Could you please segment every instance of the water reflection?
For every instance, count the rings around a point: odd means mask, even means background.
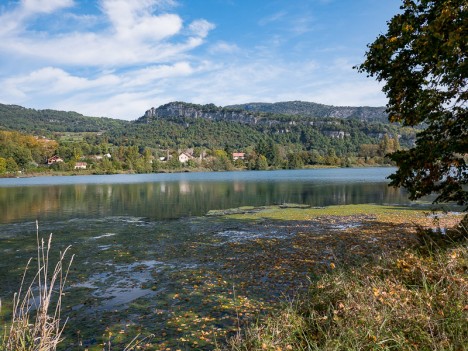
[[[27,220],[59,219],[81,217],[96,218],[110,216],[131,216],[146,217],[150,219],[172,219],[194,215],[202,215],[213,209],[223,209],[249,205],[257,206],[286,203],[298,203],[316,206],[325,206],[337,204],[374,203],[380,204],[385,203],[395,204],[408,203],[407,196],[403,191],[389,187],[385,181],[364,183],[354,182],[293,181],[277,179],[264,181],[191,181],[187,180],[118,184],[91,184],[31,186],[0,188],[0,222],[5,223]]]

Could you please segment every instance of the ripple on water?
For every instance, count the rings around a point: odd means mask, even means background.
[[[111,237],[116,235],[116,233],[107,233],[94,237],[90,238],[91,240],[95,240],[107,237]]]

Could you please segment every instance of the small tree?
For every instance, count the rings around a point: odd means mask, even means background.
[[[6,159],[6,171],[9,172],[14,173],[12,172],[17,172],[19,169],[18,165],[15,160],[11,157],[10,157]]]
[[[467,52],[468,24],[468,6],[466,0],[440,0],[436,1],[422,0],[405,0],[401,7],[402,13],[395,15],[388,23],[388,31],[377,38],[368,48],[365,62],[358,66],[358,70],[385,82],[383,89],[389,100],[386,108],[391,122],[400,122],[409,126],[424,125],[425,129],[417,134],[416,145],[408,150],[397,151],[389,156],[398,166],[397,172],[390,176],[391,185],[406,187],[409,191],[410,199],[416,199],[431,193],[438,193],[437,202],[455,201],[463,205],[468,204],[468,198],[466,186],[468,181],[468,167],[464,157],[468,152],[467,76],[468,70]]]
[[[6,173],[7,169],[7,160],[4,158],[0,157],[0,174],[2,174]]]
[[[256,161],[255,168],[257,170],[267,170],[268,168],[268,163],[267,159],[264,155],[260,154],[257,159]]]
[[[302,157],[297,153],[292,153],[288,155],[288,168],[291,169],[300,169],[304,167],[304,163]]]

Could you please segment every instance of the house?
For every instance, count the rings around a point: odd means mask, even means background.
[[[185,163],[190,160],[193,159],[193,156],[192,156],[187,153],[183,152],[184,153],[179,154],[178,158],[180,163]]]
[[[93,155],[87,156],[90,158],[95,160],[100,161],[105,157],[109,159],[111,158],[111,155],[108,153],[107,153],[103,155]]]
[[[86,169],[87,167],[87,163],[85,162],[76,162],[75,167],[74,165],[74,169]]]
[[[61,163],[65,161],[60,157],[57,155],[55,155],[53,156],[49,158],[48,157],[47,164],[50,165],[57,163]]]
[[[233,154],[232,152],[232,157],[234,161],[239,159],[244,160],[245,158],[245,153],[235,152]]]

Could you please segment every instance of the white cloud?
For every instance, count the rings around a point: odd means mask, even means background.
[[[194,35],[203,38],[205,38],[211,30],[215,28],[215,25],[203,19],[199,20],[197,20],[192,22],[189,26],[189,31]]]
[[[83,27],[92,26],[98,24],[100,20],[98,16],[94,15],[79,15],[69,12],[64,14],[61,17],[62,21],[71,26],[78,26]]]
[[[182,29],[182,21],[179,16],[171,14],[164,14],[157,16],[153,15],[152,11],[155,4],[155,0],[134,0],[130,1],[124,0],[102,0],[101,5],[103,11],[109,19],[118,37],[125,40],[140,40],[150,38],[154,40],[158,40],[175,35]]]
[[[154,104],[154,98],[149,95],[149,93],[133,92],[124,92],[106,96],[94,100],[90,104],[90,94],[76,95],[68,99],[63,100],[56,103],[53,108],[61,110],[70,110],[70,106],[76,107],[79,112],[85,115],[92,116],[119,118],[129,120],[133,120],[143,116],[144,112]]]
[[[44,7],[43,12],[51,12],[73,4],[72,0],[53,0],[49,1],[41,0],[25,0],[19,7],[10,12],[4,13],[0,16],[1,23],[6,23],[0,31],[0,52],[7,52],[13,56],[18,56],[24,59],[29,57],[33,66],[38,63],[84,66],[124,66],[162,62],[175,60],[201,44],[214,25],[205,20],[198,20],[187,26],[191,36],[182,40],[169,41],[177,35],[182,35],[183,21],[177,14],[164,13],[160,14],[154,14],[154,10],[175,2],[164,0],[101,0],[102,15],[109,19],[109,26],[98,32],[84,32],[76,31],[54,35],[43,32],[27,31],[21,21],[25,21],[26,17],[16,17],[17,12],[27,13],[39,11],[35,1],[48,3]]]
[[[126,88],[131,87],[137,87],[146,88],[151,84],[155,84],[159,81],[163,79],[171,78],[176,77],[183,77],[188,76],[194,72],[194,70],[188,62],[179,62],[172,65],[165,65],[153,66],[142,69],[125,74],[122,78],[123,82],[123,86]]]
[[[223,41],[219,41],[211,46],[208,51],[213,54],[224,53],[234,53],[240,51],[240,49],[236,44],[232,43],[228,43]]]
[[[358,74],[351,66],[360,59],[346,57],[343,50],[330,51],[325,62],[323,46],[310,48],[309,41],[291,41],[311,29],[311,18],[301,14],[278,12],[257,22],[261,25],[277,22],[284,31],[246,42],[224,41],[222,27],[217,31],[218,41],[209,40],[215,25],[202,18],[186,23],[175,11],[177,4],[174,0],[99,0],[99,13],[82,14],[75,11],[79,2],[70,0],[24,0],[0,14],[0,59],[4,70],[0,70],[0,102],[17,104],[35,108],[50,108],[77,111],[88,115],[132,119],[142,116],[145,110],[175,100],[222,105],[259,101],[271,102],[297,99],[337,105],[384,105],[386,101],[377,83]],[[57,27],[49,31],[51,24],[42,20],[51,18],[56,10],[61,17],[54,22]],[[293,19],[305,18],[293,26]]]
[[[135,118],[153,103],[155,95],[164,93],[167,79],[186,77],[200,69],[204,69],[203,65],[198,68],[194,68],[187,62],[178,62],[172,65],[156,65],[120,73],[113,71],[98,72],[95,79],[70,74],[60,68],[46,67],[27,74],[8,78],[0,81],[3,88],[0,92],[0,101],[7,103],[14,103],[29,106],[32,98],[42,101],[40,106],[34,106],[38,108],[55,108],[69,110],[76,110],[81,113],[119,118]],[[121,100],[116,97],[133,97],[135,101]],[[112,108],[108,107],[112,101]]]
[[[5,89],[2,91],[3,99],[9,95],[25,99],[30,95],[41,96],[47,96],[51,95],[58,96],[77,92],[84,89],[95,89],[119,84],[120,81],[118,77],[113,75],[103,75],[96,79],[90,79],[74,76],[61,69],[52,67],[47,67],[34,71],[27,75],[8,78],[1,82]]]
[[[21,12],[28,14],[43,13],[51,13],[58,10],[65,8],[70,7],[74,5],[74,0],[21,0]]]
[[[342,82],[336,82],[331,86],[325,86],[318,90],[312,94],[305,94],[302,98],[306,100],[319,102],[324,104],[328,104],[338,106],[383,106],[388,102],[380,91],[382,86],[375,81],[367,80],[357,80],[352,82],[348,81]]]
[[[293,100],[302,100],[334,105],[357,105],[384,106],[386,101],[379,84],[360,75],[348,66],[352,59],[340,58],[326,66],[313,60],[290,62],[271,62],[267,60],[252,60],[240,58],[229,63],[208,60],[197,62],[181,61],[170,64],[151,65],[137,69],[119,72],[115,70],[95,72],[95,78],[88,78],[68,73],[62,69],[50,67],[43,68],[26,75],[21,75],[1,81],[0,101],[30,106],[32,98],[40,100],[42,105],[34,108],[53,108],[76,111],[89,115],[128,119],[133,119],[142,115],[146,109],[176,100],[198,103],[214,103],[222,106],[232,104],[259,101],[269,102]]]
[[[26,20],[33,16],[44,14],[49,14],[59,10],[71,7],[75,4],[73,0],[21,0],[19,4],[11,11],[2,13],[0,15],[0,40],[6,40],[1,36],[8,35],[16,35],[23,30],[23,25]],[[2,47],[0,43],[0,51]]]

